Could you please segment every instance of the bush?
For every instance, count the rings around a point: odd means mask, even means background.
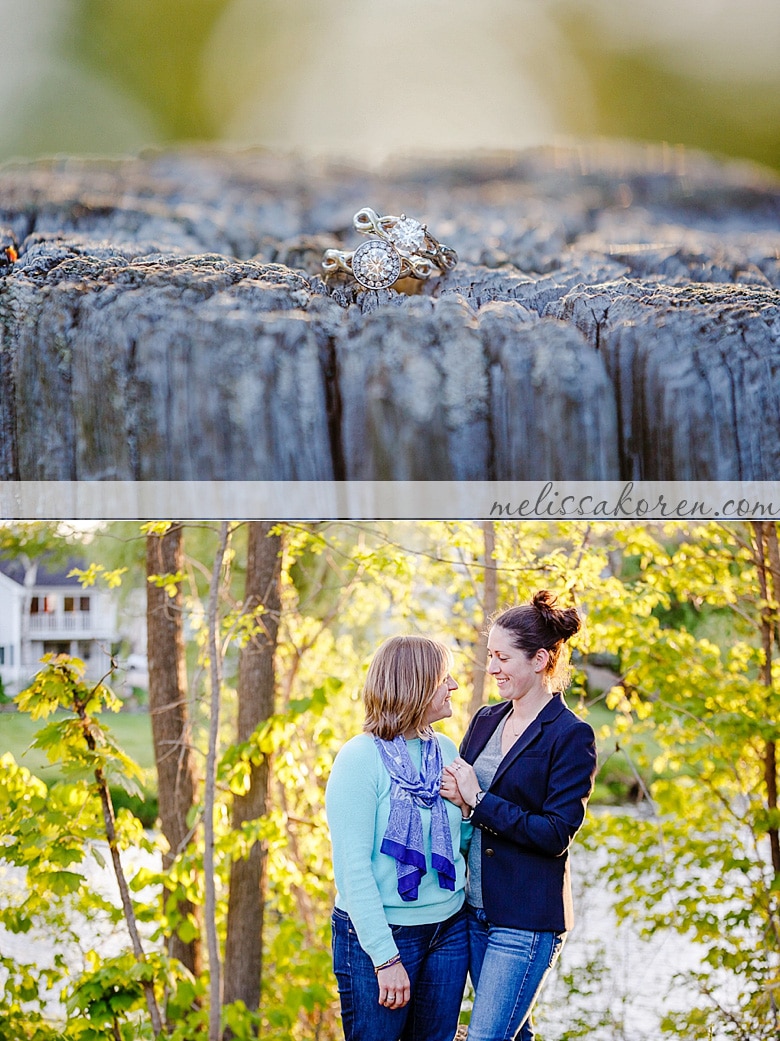
[[[159,801],[156,793],[145,789],[141,796],[129,794],[125,789],[119,786],[111,786],[110,791],[115,812],[124,807],[137,817],[145,829],[150,829],[156,826],[159,814]]]

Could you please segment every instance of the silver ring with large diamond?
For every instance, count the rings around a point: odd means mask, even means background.
[[[354,250],[348,251],[329,249],[325,251],[322,264],[326,277],[339,272],[351,275],[362,287],[375,290],[392,287],[398,280],[410,277],[423,280],[438,272],[431,261],[423,257],[402,255],[392,244],[380,239],[370,239]]]
[[[456,265],[458,258],[455,250],[438,242],[429,231],[427,225],[421,223],[403,213],[398,217],[392,215],[380,216],[369,207],[364,207],[354,215],[353,222],[355,229],[362,234],[373,235],[391,243],[398,251],[407,256],[416,256],[427,259],[444,274]]]
[[[372,237],[356,249],[349,251],[330,249],[325,251],[322,264],[326,276],[340,272],[353,276],[359,284],[368,289],[380,289],[392,287],[399,280],[410,277],[421,280],[449,271],[457,262],[457,255],[454,250],[441,244],[428,232],[427,227],[403,214],[399,217],[391,216],[381,217],[366,206],[355,214],[353,221],[356,231]]]

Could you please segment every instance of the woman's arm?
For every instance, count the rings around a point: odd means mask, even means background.
[[[375,965],[381,965],[398,953],[384,910],[383,901],[372,868],[372,858],[376,842],[376,817],[378,801],[378,759],[370,739],[363,740],[362,736],[347,743],[337,755],[326,789],[326,811],[332,843],[334,874],[339,897],[339,906],[349,914],[361,945]]]
[[[526,810],[516,803],[488,791],[480,798],[471,818],[473,825],[531,850],[550,856],[560,856],[566,851],[584,819],[587,800],[591,792],[596,768],[595,738],[591,727],[583,722],[569,728],[558,737],[550,751],[551,760],[547,794],[538,812]],[[467,803],[474,807],[479,787],[473,768],[462,760],[457,760],[462,768],[456,771],[459,790]]]

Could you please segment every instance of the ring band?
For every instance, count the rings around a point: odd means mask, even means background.
[[[381,217],[369,207],[364,207],[353,216],[353,225],[358,232],[365,235],[374,235],[390,243],[400,252],[405,255],[415,255],[427,259],[443,273],[452,269],[456,264],[458,259],[457,254],[452,248],[441,244],[429,232],[427,226],[402,213],[400,218],[390,215]]]
[[[326,276],[341,272],[351,275],[363,288],[376,289],[388,288],[401,278],[412,277],[422,280],[429,278],[436,270],[429,260],[420,257],[404,256],[390,244],[378,239],[371,239],[352,251],[344,251],[333,249],[326,250],[322,263]]]
[[[400,218],[390,215],[381,217],[368,207],[364,207],[354,215],[353,224],[358,233],[373,237],[354,250],[347,251],[335,249],[325,250],[322,266],[326,276],[341,272],[351,275],[362,287],[375,290],[392,287],[399,279],[409,277],[424,280],[436,274],[444,274],[456,265],[458,258],[454,249],[438,242],[423,224],[402,214]]]

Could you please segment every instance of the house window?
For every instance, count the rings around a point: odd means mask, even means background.
[[[4,646],[0,646],[0,666],[5,665],[5,648]]]
[[[68,656],[71,652],[71,647],[69,642],[65,641],[44,641],[43,646],[43,653],[46,654],[50,653],[56,655],[62,654]]]
[[[64,616],[64,624],[66,629],[73,630],[79,629],[84,630],[88,629],[90,624],[90,603],[91,601],[89,596],[65,596],[63,599]]]
[[[35,596],[31,598],[30,613],[35,614],[45,613],[47,614],[54,613],[56,609],[56,596],[52,595],[48,596]]]

